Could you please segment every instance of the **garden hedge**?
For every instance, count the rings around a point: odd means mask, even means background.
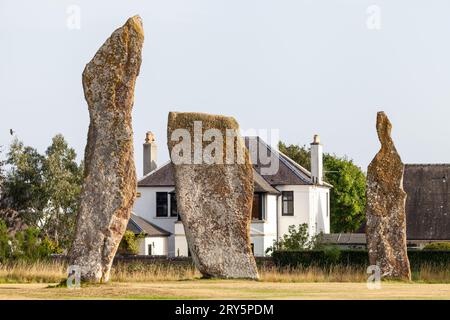
[[[312,266],[325,267],[333,265],[339,265],[360,267],[369,266],[368,253],[366,250],[344,250],[334,249],[332,250],[290,251],[275,251],[273,254],[274,263],[279,267],[305,267]],[[412,269],[420,268],[421,265],[450,266],[450,251],[434,251],[416,250],[414,251],[409,251],[408,255]]]

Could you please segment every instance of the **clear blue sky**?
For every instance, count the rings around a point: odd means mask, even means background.
[[[325,151],[348,156],[365,169],[379,148],[374,126],[377,109],[386,111],[394,126],[393,134],[398,149],[405,163],[450,162],[450,41],[450,2],[446,1],[282,0],[226,0],[78,1],[48,0],[34,1],[0,0],[0,144],[6,149],[11,140],[8,129],[13,128],[21,140],[43,152],[55,133],[62,133],[82,158],[85,144],[89,119],[81,84],[81,71],[108,36],[130,16],[138,14],[142,17],[146,36],[141,74],[137,82],[133,118],[136,160],[139,176],[142,172],[142,144],[146,130],[155,132],[159,144],[160,162],[168,160],[166,141],[167,112],[172,111],[198,111],[235,116],[242,128],[279,128],[281,140],[291,143],[308,144],[315,133],[320,134]],[[73,4],[81,9],[81,30],[70,30],[67,26],[67,7]],[[381,30],[367,29],[367,9],[371,4],[380,7]]]

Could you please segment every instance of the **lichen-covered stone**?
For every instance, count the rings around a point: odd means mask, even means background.
[[[376,128],[381,145],[381,149],[369,165],[367,175],[367,207],[366,211],[367,219],[366,233],[370,264],[380,266],[382,276],[394,278],[410,279],[411,275],[406,243],[406,221],[405,206],[406,194],[403,189],[403,178],[404,166],[391,138],[392,125],[384,112],[378,112]]]
[[[141,63],[141,52],[144,38],[141,17],[134,16],[112,34],[86,66],[82,77],[85,96],[89,107],[90,121],[87,143],[85,151],[85,173],[75,237],[70,254],[70,263],[81,267],[82,280],[92,282],[108,282],[111,265],[121,239],[126,229],[136,194],[136,175],[133,154],[132,110],[134,99],[134,90]]]
[[[187,129],[191,138],[192,156],[195,151],[194,144],[200,142],[204,150],[211,142],[201,141],[194,136],[194,121],[201,121],[203,134],[207,129],[217,129],[223,136],[223,156],[226,156],[225,138],[227,129],[239,130],[238,124],[233,118],[199,113],[178,113],[170,112],[168,119],[168,144],[174,170],[178,210],[183,223],[189,248],[196,266],[204,277],[231,278],[241,278],[258,279],[258,274],[251,248],[250,235],[251,211],[253,195],[253,172],[248,153],[240,136],[234,139],[234,155],[237,160],[240,151],[243,156],[241,162],[227,163],[225,159],[222,164],[218,163],[207,164],[203,161],[197,164],[193,163],[176,164],[172,152],[178,141],[171,141],[172,133],[178,128]]]

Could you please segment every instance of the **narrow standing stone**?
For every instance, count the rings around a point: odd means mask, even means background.
[[[92,60],[87,64],[83,73],[83,87],[89,109],[90,121],[87,143],[85,151],[85,174],[75,237],[70,254],[70,264],[81,266],[82,280],[92,282],[108,282],[112,262],[128,222],[136,193],[136,175],[133,155],[132,122],[131,115],[134,98],[134,90],[141,63],[141,52],[144,38],[142,23],[138,15],[127,20],[124,26],[116,30],[97,52]]]
[[[191,254],[198,269],[206,277],[229,278],[242,278],[257,279],[258,275],[255,261],[251,249],[250,236],[251,211],[253,195],[253,172],[248,153],[243,141],[238,132],[239,128],[238,123],[231,117],[219,116],[197,113],[178,113],[170,112],[168,122],[168,146],[174,168],[174,173],[178,210],[182,220]],[[230,163],[226,160],[227,152],[226,143],[227,129],[237,132],[238,136],[229,145],[233,145],[232,154],[228,153],[228,159],[237,159]],[[179,153],[180,148],[178,129],[184,130],[186,134],[182,140],[185,144],[184,151]],[[209,137],[209,143],[202,139],[203,134],[213,133],[210,129],[216,130],[214,138]],[[181,153],[187,161],[183,163],[175,159]],[[212,141],[218,143],[215,152],[210,152]],[[208,155],[218,156],[212,164]],[[195,129],[196,125],[202,127],[198,130]]]
[[[391,138],[392,125],[384,112],[377,112],[377,132],[382,147],[368,167],[367,178],[367,226],[366,230],[370,264],[379,266],[383,277],[400,278],[410,280],[411,276],[409,261],[407,256],[406,233],[406,219],[405,208],[406,194],[403,189],[403,178],[404,166]]]

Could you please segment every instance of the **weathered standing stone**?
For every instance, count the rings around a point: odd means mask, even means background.
[[[382,276],[395,278],[410,279],[411,275],[406,243],[406,219],[405,208],[406,194],[403,189],[403,178],[404,166],[391,138],[391,124],[384,112],[377,112],[377,132],[382,147],[368,167],[367,178],[367,207],[366,211],[367,219],[366,233],[370,264],[380,266]]]
[[[232,154],[228,159],[235,158],[234,164],[226,161],[226,133],[227,129],[238,131],[239,127],[237,122],[231,117],[219,116],[197,113],[178,113],[170,112],[168,119],[168,145],[174,171],[178,210],[181,216],[191,254],[198,269],[206,277],[229,278],[244,278],[257,279],[258,275],[255,261],[251,250],[250,237],[251,210],[253,195],[253,173],[248,152],[240,135],[228,145],[233,145]],[[198,154],[202,158],[201,152],[196,154],[196,145],[206,152],[211,142],[206,142],[194,132],[194,122],[201,125],[200,135],[211,129],[217,129],[223,138],[223,142],[216,151],[221,150],[223,162],[205,163],[205,157],[198,162]],[[181,164],[174,160],[175,147],[178,143],[178,135],[174,134],[176,141],[172,141],[171,137],[175,129],[185,129],[190,139],[188,143],[190,151],[183,150],[193,162]],[[218,142],[220,138],[210,138],[210,141]]]
[[[87,143],[85,151],[85,173],[75,238],[70,255],[70,263],[81,267],[82,280],[92,282],[105,282],[109,280],[110,267],[128,222],[136,193],[136,175],[133,154],[132,125],[131,113],[134,100],[134,90],[141,63],[141,52],[144,38],[142,23],[138,15],[127,20],[124,26],[116,30],[98,51],[92,60],[87,64],[83,73],[83,84],[85,96],[89,107],[90,121]]]

